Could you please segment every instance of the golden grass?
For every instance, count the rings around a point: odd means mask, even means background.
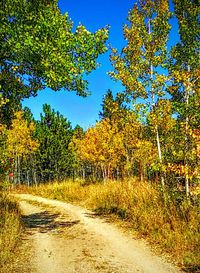
[[[0,264],[1,272],[10,272],[9,269],[10,263],[14,257],[14,250],[21,233],[22,227],[20,213],[17,203],[12,199],[4,192],[0,192]]]
[[[97,184],[87,185],[82,181],[68,181],[61,183],[53,183],[28,189],[32,193],[42,195],[42,196],[83,205],[102,214],[115,214],[125,221],[130,223],[134,230],[137,230],[140,235],[147,238],[155,244],[159,245],[164,252],[172,256],[180,266],[185,268],[189,272],[199,272],[200,268],[200,256],[199,245],[200,241],[199,222],[200,218],[199,209],[199,205],[193,205],[172,195],[166,194],[166,199],[163,203],[162,193],[152,185],[147,183],[142,183],[135,180],[131,180],[122,182],[116,181],[109,181],[104,184]]]

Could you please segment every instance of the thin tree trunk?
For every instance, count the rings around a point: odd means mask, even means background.
[[[188,167],[189,169],[188,162],[188,138],[189,120],[188,114],[189,96],[189,87],[186,87],[185,92],[186,111],[185,128],[185,154],[184,158],[185,164],[185,184],[186,196],[188,199],[190,191],[189,186],[189,172]],[[190,72],[190,67],[188,64],[188,72]]]
[[[144,180],[144,168],[142,162],[139,163],[140,169],[140,182],[143,182]]]
[[[85,180],[85,168],[83,166],[82,171],[82,179]]]
[[[20,158],[18,155],[17,160],[17,171],[18,183],[21,184],[21,176],[20,178],[21,174],[21,169],[20,162]]]
[[[118,181],[119,177],[119,167],[117,167],[116,172],[116,178]]]
[[[29,171],[27,169],[26,174],[27,178],[27,182],[28,188],[30,186],[29,173],[28,174]]]
[[[37,181],[36,172],[34,168],[33,173],[33,179],[36,186],[37,186]]]
[[[156,127],[156,132],[157,146],[159,159],[161,166],[162,169],[162,163],[163,165],[162,160],[162,155],[160,143],[158,128],[157,124]],[[161,169],[161,183],[163,189],[165,185],[165,184],[163,172]]]
[[[17,182],[17,156],[15,157],[14,168],[14,183],[16,186]]]

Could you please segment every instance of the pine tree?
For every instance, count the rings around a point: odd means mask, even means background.
[[[71,140],[72,134],[72,128],[70,122],[58,112],[55,112],[49,105],[45,104],[43,107],[44,116],[42,113],[41,116],[41,121],[38,121],[36,127],[36,136],[40,144],[40,147],[36,155],[37,163],[37,171],[38,179],[42,181],[51,181],[55,179],[60,180],[70,176],[71,168],[71,158],[72,156],[68,147]]]

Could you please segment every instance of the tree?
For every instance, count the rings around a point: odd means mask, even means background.
[[[117,165],[117,176],[120,175],[121,177],[135,175],[140,175],[141,181],[146,177],[147,169],[154,165],[157,159],[155,155],[155,148],[153,144],[145,138],[144,132],[145,127],[139,120],[135,111],[131,110],[129,105],[125,102],[129,102],[125,94],[121,93],[117,93],[115,97],[113,95],[111,90],[108,90],[106,94],[103,99],[102,108],[102,112],[100,112],[100,116],[102,120],[106,119],[110,124],[110,126],[115,128],[115,134],[119,134],[122,141],[124,152],[123,156],[121,156]]]
[[[14,165],[15,183],[19,182],[20,184],[20,180],[21,172],[20,174],[21,166],[21,162],[23,158],[27,158],[29,155],[37,150],[39,145],[38,141],[34,140],[33,138],[33,134],[35,130],[35,127],[33,122],[29,123],[23,118],[23,113],[24,112],[20,111],[15,114],[15,118],[12,120],[11,127],[7,132],[6,145],[6,152],[9,158],[14,160]]]
[[[139,1],[139,4],[135,4],[128,17],[129,25],[124,25],[124,36],[127,41],[127,46],[123,48],[121,56],[119,55],[116,49],[112,49],[111,62],[115,71],[110,73],[111,77],[121,81],[126,89],[126,93],[133,99],[143,99],[146,106],[150,108],[149,110],[156,108],[157,101],[165,95],[165,90],[167,78],[164,73],[160,72],[159,68],[165,65],[166,59],[166,45],[170,28],[168,21],[170,16],[168,4],[168,1],[162,0],[146,0],[142,1]],[[162,171],[163,160],[160,141],[159,129],[156,124],[153,129],[154,131],[157,144],[158,154],[161,167],[161,183],[164,188],[164,178]]]
[[[0,183],[5,177],[5,173],[8,166],[7,162],[6,149],[6,143],[6,127],[3,123],[2,125],[2,118],[0,113]],[[3,106],[3,105],[7,103],[7,100],[6,100],[0,96],[0,110]]]
[[[89,128],[85,134],[84,138],[75,140],[76,148],[76,152],[78,157],[83,161],[88,162],[94,166],[96,174],[100,168],[100,170],[104,179],[111,178],[113,170],[116,168],[122,157],[124,153],[123,143],[122,140],[122,136],[119,134],[117,126],[112,125],[108,119],[104,119],[96,124],[94,127]]]
[[[77,124],[73,130],[73,132],[71,140],[69,144],[69,149],[71,157],[71,162],[70,167],[72,171],[73,180],[74,178],[80,177],[85,178],[85,164],[84,160],[81,160],[79,156],[78,158],[77,151],[77,143],[79,143],[84,137],[85,133],[82,127],[78,125]]]
[[[35,135],[39,142],[40,146],[36,154],[36,162],[37,180],[45,182],[46,181],[51,181],[55,179],[61,180],[69,176],[71,171],[72,157],[71,152],[69,149],[69,144],[71,140],[72,134],[72,130],[70,122],[58,112],[54,111],[54,109],[51,109],[50,105],[45,104],[43,107],[44,116],[42,113],[41,116],[41,121],[38,121],[36,125],[36,133]]]
[[[104,119],[107,118],[111,120],[112,119],[114,119],[114,115],[116,119],[120,117],[119,116],[123,117],[124,114],[128,108],[126,104],[124,104],[125,98],[125,97],[123,93],[117,93],[115,97],[114,97],[112,92],[109,88],[103,98],[102,106],[102,110],[99,114],[100,119]]]
[[[76,91],[78,95],[87,96],[88,84],[84,76],[96,68],[97,64],[96,61],[99,55],[106,51],[105,43],[108,37],[108,28],[103,28],[98,30],[94,33],[89,32],[83,25],[79,25],[73,33],[73,24],[67,13],[63,16],[58,7],[56,0],[40,0],[36,1],[14,0],[3,0],[0,4],[0,21],[1,25],[0,40],[1,55],[0,62],[1,69],[0,76],[0,91],[4,98],[8,98],[9,102],[1,110],[5,119],[12,116],[15,110],[19,110],[20,101],[25,98],[36,95],[38,90],[48,87],[56,91],[62,88]],[[9,123],[9,119],[4,121]]]
[[[199,156],[194,156],[193,150],[197,149],[199,140],[197,140],[196,133],[199,126],[200,114],[199,115],[200,99],[200,94],[199,90],[200,86],[199,75],[200,64],[199,39],[199,16],[200,8],[198,1],[188,0],[174,0],[175,14],[178,20],[180,40],[171,50],[171,62],[169,68],[172,84],[169,88],[169,91],[172,96],[172,100],[175,112],[178,117],[179,125],[179,133],[183,136],[182,145],[180,147],[184,152],[182,156],[182,161],[184,161],[184,170],[183,174],[185,178],[186,195],[189,196],[189,180],[192,178],[191,173],[195,173],[195,169],[199,161]]]
[[[0,124],[0,183],[5,178],[5,174],[7,170],[9,167],[9,163],[8,158],[6,152],[6,141],[7,133],[6,126],[2,124]]]

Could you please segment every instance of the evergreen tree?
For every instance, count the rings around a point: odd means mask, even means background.
[[[55,112],[49,105],[45,104],[43,107],[44,114],[41,114],[41,121],[38,121],[36,127],[36,136],[40,143],[40,148],[36,154],[37,166],[37,172],[38,180],[45,181],[50,181],[54,179],[60,180],[70,176],[71,170],[71,158],[72,156],[68,147],[72,136],[72,128],[70,122],[58,112]]]
[[[77,144],[76,146],[77,141],[78,141],[84,138],[85,133],[83,129],[80,125],[76,125],[73,131],[73,134],[71,140],[69,144],[70,158],[71,159],[70,164],[71,171],[73,179],[80,177],[85,178],[86,168],[84,161],[81,160],[77,155]]]
[[[112,89],[111,91],[109,88],[103,98],[102,106],[102,110],[99,114],[100,119],[104,119],[107,118],[111,120],[114,116],[115,115],[119,115],[119,114],[123,116],[123,110],[126,111],[127,107],[124,102],[125,102],[125,95],[122,93],[117,93],[115,97],[113,95]]]

